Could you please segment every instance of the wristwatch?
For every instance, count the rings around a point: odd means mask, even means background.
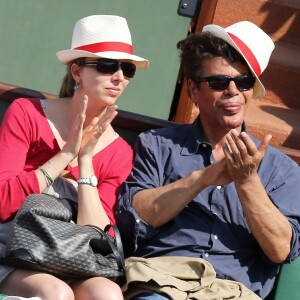
[[[98,180],[96,176],[94,175],[92,175],[92,176],[84,178],[79,178],[77,181],[78,184],[86,184],[90,185],[94,187],[96,187],[98,183]]]

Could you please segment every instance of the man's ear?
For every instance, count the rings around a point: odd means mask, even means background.
[[[193,80],[192,79],[188,79],[187,82],[188,92],[190,97],[192,101],[196,103],[197,100],[195,98],[197,87],[197,86]]]

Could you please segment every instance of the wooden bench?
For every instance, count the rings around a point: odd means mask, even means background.
[[[130,112],[119,110],[117,117],[113,120],[113,125],[115,129],[129,144],[133,146],[136,138],[139,133],[151,129],[173,126],[176,123]],[[282,267],[274,288],[270,295],[267,298],[267,300],[281,300],[290,299],[288,300],[300,299],[300,258],[290,265],[285,265]],[[58,96],[51,94],[37,91],[4,83],[0,83],[0,125],[6,109],[13,100],[20,97],[34,97],[52,99],[54,99]],[[300,151],[298,150],[282,147],[277,147],[288,155],[300,165]]]

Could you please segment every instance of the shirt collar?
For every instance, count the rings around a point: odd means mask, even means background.
[[[195,121],[190,125],[189,129],[190,133],[188,134],[187,132],[185,144],[181,151],[181,155],[193,155],[197,153],[200,145],[204,143],[209,145],[209,143],[204,140],[204,135],[202,126],[199,117],[195,119]]]
[[[197,153],[200,146],[206,144],[204,145],[209,145],[211,148],[211,146],[209,142],[205,140],[204,135],[203,128],[199,118],[198,116],[188,129],[189,132],[186,132],[186,136],[185,145],[182,149],[181,151],[181,155],[187,156],[189,155],[193,155]],[[242,131],[248,132],[247,131],[247,130],[245,122],[243,122],[242,127]]]

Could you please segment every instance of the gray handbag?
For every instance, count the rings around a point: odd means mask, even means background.
[[[72,222],[72,214],[70,210],[53,196],[45,194],[32,194],[27,197],[18,212],[14,220],[11,231],[8,237],[5,256],[1,260],[2,263],[20,268],[32,269],[49,273],[63,279],[72,279],[99,276],[108,278],[120,284],[124,282],[125,277],[124,270],[124,259],[122,243],[118,229],[115,225],[109,225],[103,230],[95,226],[89,225],[78,225]],[[108,235],[108,230],[113,227],[115,237]]]

